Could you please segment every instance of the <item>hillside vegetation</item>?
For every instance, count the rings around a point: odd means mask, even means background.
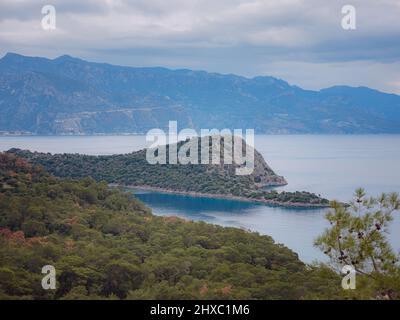
[[[293,299],[327,297],[332,298],[341,298],[340,277],[325,267],[308,267],[299,260],[296,254],[284,246],[276,244],[270,237],[233,228],[226,228],[199,222],[192,222],[173,217],[156,217],[141,203],[130,195],[115,189],[109,189],[106,183],[87,178],[78,181],[51,176],[41,168],[11,154],[1,153],[0,158],[0,299],[159,299]],[[57,290],[43,290],[41,286],[41,268],[45,265],[53,265],[57,272]]]

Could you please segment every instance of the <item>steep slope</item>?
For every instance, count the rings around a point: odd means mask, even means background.
[[[43,58],[29,57],[9,53],[0,60],[0,131],[25,131],[38,134],[144,133],[151,128],[166,128],[169,120],[177,120],[180,127],[207,128],[254,128],[257,133],[387,133],[400,132],[400,97],[393,94],[386,94],[368,88],[334,87],[319,91],[308,91],[271,77],[256,77],[251,79],[234,75],[226,75],[188,70],[171,70],[163,68],[134,68],[89,62],[68,56],[62,56],[53,60]]]

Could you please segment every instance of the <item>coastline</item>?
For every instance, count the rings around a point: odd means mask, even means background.
[[[152,191],[171,194],[184,195],[195,197],[211,198],[216,199],[234,200],[239,201],[258,203],[274,207],[298,208],[301,209],[314,209],[329,208],[329,205],[317,204],[309,204],[293,202],[281,202],[273,200],[259,199],[255,199],[239,196],[230,195],[224,194],[217,194],[205,193],[186,191],[182,191],[169,189],[150,186],[144,185],[130,185],[112,184],[112,183],[108,185],[111,187],[117,187],[129,189],[134,189],[146,191]]]

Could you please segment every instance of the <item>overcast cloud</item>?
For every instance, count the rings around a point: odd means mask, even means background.
[[[56,1],[0,0],[0,55],[11,52],[29,55],[52,57],[67,54],[94,61],[133,66],[163,66],[173,68],[187,68],[226,73],[234,73],[245,76],[272,75],[308,89],[317,89],[338,84],[358,86],[363,85],[400,94],[400,0],[274,0],[256,0],[252,1],[230,0],[136,0],[132,1],[116,0],[74,0]],[[357,30],[346,31],[341,28],[341,7],[347,3],[357,8]],[[57,30],[46,31],[41,28],[41,7],[47,4],[53,4],[57,11]]]

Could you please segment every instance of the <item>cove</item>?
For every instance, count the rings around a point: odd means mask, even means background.
[[[311,262],[315,259],[322,261],[326,259],[324,255],[317,249],[313,247],[313,241],[328,224],[324,218],[326,209],[303,209],[295,208],[273,207],[262,204],[248,202],[235,200],[208,198],[209,197],[195,197],[187,195],[174,194],[139,190],[130,190],[134,195],[151,208],[154,214],[162,216],[170,216],[172,215],[195,221],[202,221],[223,226],[235,227],[258,232],[262,234],[271,236],[277,243],[282,243],[294,251],[299,254],[300,259],[306,262]]]

